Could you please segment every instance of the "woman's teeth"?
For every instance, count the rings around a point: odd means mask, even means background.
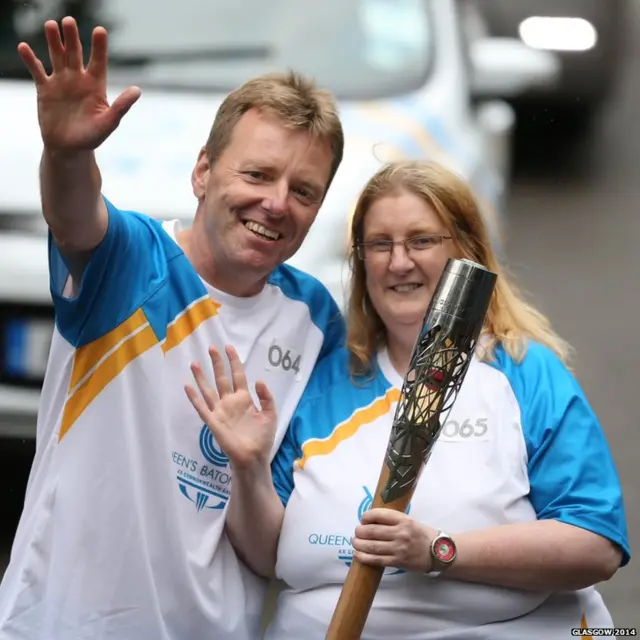
[[[400,293],[405,292],[411,291],[418,288],[422,286],[422,284],[419,284],[414,283],[410,284],[406,284],[398,285],[391,287],[393,290]]]

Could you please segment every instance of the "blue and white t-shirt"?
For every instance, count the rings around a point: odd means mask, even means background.
[[[138,213],[121,211],[108,203],[109,227],[105,239],[94,252],[75,298],[61,295],[69,274],[55,244],[50,244],[51,288],[57,320],[37,424],[37,449],[10,563],[0,587],[0,637],[4,640],[186,640],[213,638],[255,640],[259,633],[264,584],[239,561],[223,531],[231,478],[228,460],[185,396],[184,385],[191,382],[190,363],[197,360],[209,371],[208,348],[235,345],[251,384],[262,378],[273,393],[280,418],[274,453],[317,361],[343,341],[344,324],[334,301],[319,281],[287,265],[277,268],[259,295],[241,299],[213,289],[201,279],[175,241],[176,222],[162,224]]]
[[[540,519],[553,519],[593,531],[621,545],[626,565],[630,555],[619,479],[603,432],[575,378],[549,349],[533,343],[519,366],[499,347],[494,363],[472,360],[465,380],[417,486],[408,515],[451,534]],[[274,482],[286,509],[278,551],[277,574],[287,585],[278,600],[275,616],[266,638],[277,640],[323,640],[345,579],[353,552],[350,542],[363,510],[370,507],[381,469],[402,382],[384,350],[378,356],[379,371],[373,380],[354,383],[349,379],[347,351],[341,348],[320,364],[297,409],[282,447],[273,464]],[[526,592],[386,569],[365,627],[363,640],[472,640],[559,639],[569,637],[571,628],[585,624],[590,627],[612,625],[611,618],[596,588],[563,594]]]

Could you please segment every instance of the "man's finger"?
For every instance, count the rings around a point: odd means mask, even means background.
[[[82,70],[83,66],[83,57],[82,46],[76,21],[72,18],[66,16],[62,21],[62,30],[64,38],[65,61],[65,65],[70,69],[78,71]]]
[[[216,391],[208,383],[198,363],[193,363],[191,368],[194,378],[202,397],[210,411],[213,411],[218,398]]]
[[[224,362],[220,354],[215,347],[209,347],[209,353],[214,373],[215,381],[219,396],[223,397],[233,392],[232,382],[227,374]]]
[[[23,42],[18,45],[17,50],[21,59],[30,73],[37,86],[43,85],[47,81],[48,77],[47,73],[42,63],[28,44]]]
[[[64,69],[65,63],[65,52],[61,37],[60,30],[58,23],[54,20],[50,20],[45,23],[44,29],[48,47],[49,55],[53,72],[60,72]]]
[[[239,357],[235,349],[231,346],[226,346],[225,351],[229,361],[232,377],[234,390],[244,390],[248,391],[248,383]]]
[[[141,91],[139,87],[131,86],[121,93],[112,103],[110,109],[110,115],[114,118],[116,127],[120,121],[128,112],[141,96]]]
[[[87,72],[91,74],[95,78],[101,80],[106,80],[107,70],[107,33],[104,28],[99,26],[94,28],[92,35],[91,52],[89,61],[87,67]]]

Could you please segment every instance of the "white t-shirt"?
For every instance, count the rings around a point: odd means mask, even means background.
[[[197,360],[209,371],[208,347],[235,345],[250,381],[264,380],[275,397],[280,419],[274,453],[317,361],[343,339],[343,322],[336,304],[318,280],[288,266],[278,267],[261,293],[251,298],[235,298],[205,285],[172,237],[174,224],[162,224],[138,213],[121,211],[108,203],[110,229],[85,270],[77,298],[60,296],[69,274],[54,243],[50,243],[51,286],[56,322],[37,426],[37,450],[9,565],[0,588],[0,639],[5,640],[253,640],[258,637],[264,584],[238,560],[223,530],[231,479],[228,460],[185,397],[184,384],[192,382],[189,364]]]
[[[599,533],[621,545],[628,563],[629,551],[621,489],[605,437],[576,380],[548,349],[532,343],[522,365],[516,365],[500,347],[492,364],[473,359],[460,392],[419,481],[409,507],[409,516],[450,534],[539,519],[555,519]],[[402,382],[383,350],[378,357],[379,368],[374,380],[354,385],[349,379],[346,350],[339,349],[319,365],[295,413],[289,431],[273,463],[274,481],[286,509],[278,550],[277,575],[287,585],[279,597],[273,621],[266,636],[269,640],[323,640],[352,558],[351,538],[364,510],[370,508],[384,458]],[[527,592],[428,576],[386,568],[364,629],[363,640],[532,640],[569,638],[571,627],[579,627],[583,616],[587,627],[610,626],[613,622],[598,592],[593,588],[564,594]]]

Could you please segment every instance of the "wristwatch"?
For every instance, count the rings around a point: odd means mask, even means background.
[[[450,567],[456,559],[457,551],[455,543],[449,535],[440,530],[430,545],[430,551],[432,562],[432,570],[426,573],[432,577],[438,577],[444,571]]]

